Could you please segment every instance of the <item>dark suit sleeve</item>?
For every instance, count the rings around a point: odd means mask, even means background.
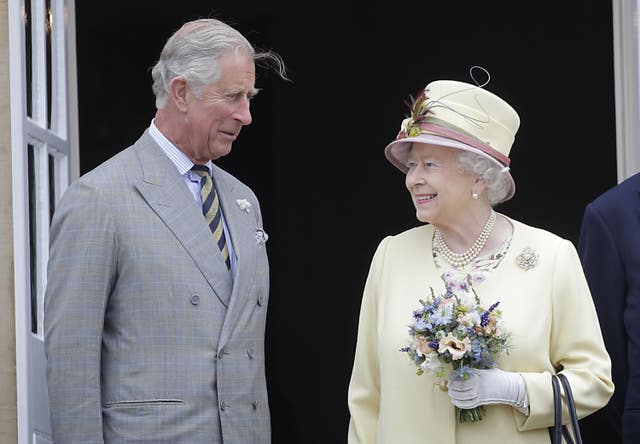
[[[626,328],[624,323],[625,315],[627,292],[624,269],[615,235],[616,226],[609,226],[596,207],[591,203],[585,210],[579,242],[579,253],[597,311],[605,343],[612,360],[612,377],[616,386],[614,394],[605,410],[611,426],[620,435],[620,423],[623,413],[628,377],[628,347],[633,346],[628,340],[629,335],[640,338],[640,324],[629,326],[631,331]],[[633,428],[640,434],[640,418],[636,418],[635,424],[625,424],[625,427]],[[625,440],[625,444],[633,442]]]

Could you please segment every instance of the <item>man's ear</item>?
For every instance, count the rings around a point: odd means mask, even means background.
[[[169,99],[179,111],[186,112],[188,105],[189,86],[188,85],[185,78],[181,76],[177,76],[171,80],[169,87]]]

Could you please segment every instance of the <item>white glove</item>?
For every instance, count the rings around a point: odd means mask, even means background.
[[[529,403],[525,383],[520,373],[502,371],[496,368],[491,369],[473,369],[470,376],[467,380],[463,380],[456,376],[453,372],[449,374],[448,393],[454,405],[462,409],[469,409],[483,405],[494,404],[509,404],[528,416],[529,411]]]

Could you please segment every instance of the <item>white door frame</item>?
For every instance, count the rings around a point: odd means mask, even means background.
[[[16,372],[18,439],[19,444],[42,444],[52,442],[46,379],[46,366],[43,341],[43,308],[49,238],[49,216],[72,178],[76,176],[79,168],[78,149],[77,96],[75,54],[75,0],[11,0],[8,5],[10,63],[12,179],[13,196],[14,272],[16,340]],[[30,29],[30,56],[27,60],[27,47],[26,28]],[[31,73],[31,85],[27,79],[28,69]]]
[[[640,171],[640,99],[639,52],[640,48],[638,26],[638,9],[639,0],[612,0],[613,16],[613,35],[615,94],[616,140],[617,164],[617,177],[619,182]]]

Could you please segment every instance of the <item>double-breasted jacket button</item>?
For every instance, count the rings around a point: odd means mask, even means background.
[[[264,298],[263,296],[259,296],[257,300],[257,304],[260,306],[263,306],[264,302]]]
[[[229,404],[223,401],[220,404],[220,409],[221,411],[225,411],[229,406]]]
[[[258,407],[260,403],[260,402],[261,401],[257,400],[252,403],[254,411],[255,410],[258,408]]]
[[[249,357],[249,358],[253,359],[255,354],[255,352],[253,348],[249,348],[248,350],[247,348],[247,354]]]
[[[217,356],[218,359],[222,359],[224,355],[228,353],[223,347],[222,349],[218,351]]]
[[[200,299],[199,295],[195,294],[190,297],[190,301],[193,306],[198,305],[200,301]]]

